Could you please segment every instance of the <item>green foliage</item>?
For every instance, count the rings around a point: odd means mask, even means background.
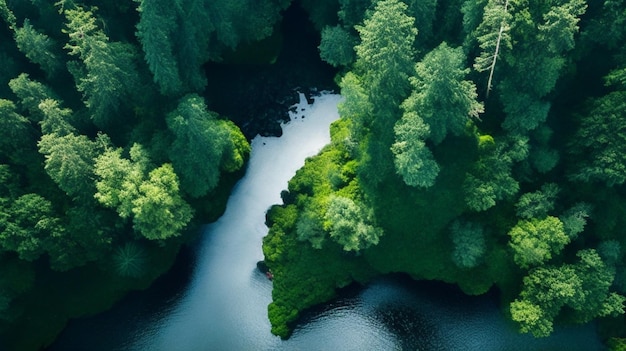
[[[461,47],[451,48],[444,42],[424,56],[423,60],[417,64],[415,69],[416,75],[411,80],[413,91],[411,95],[403,104],[404,110],[418,113],[430,127],[430,139],[436,144],[440,144],[449,132],[459,137],[464,131],[471,117],[477,118],[479,114],[483,112],[483,105],[476,101],[477,95],[474,83],[464,79],[469,70],[464,68],[465,57]]]
[[[626,143],[624,131],[626,124],[626,91],[614,91],[592,102],[591,112],[583,118],[580,126],[571,140],[571,152],[578,157],[569,175],[571,179],[584,182],[597,181],[602,182],[608,186],[620,185],[626,181]]]
[[[31,25],[29,20],[25,19],[23,26],[15,29],[15,39],[17,46],[31,62],[38,64],[47,75],[52,76],[60,69],[62,62],[60,59],[57,47],[58,45],[55,41],[45,34],[40,32]]]
[[[8,8],[6,0],[0,0],[0,16],[6,23],[9,27],[11,29],[15,28],[16,26],[16,18],[12,11]]]
[[[67,108],[61,108],[58,101],[51,99],[45,99],[38,104],[39,112],[44,116],[40,123],[42,133],[46,135],[53,135],[57,137],[63,137],[74,134],[78,131],[69,123],[73,112]]]
[[[44,134],[38,145],[41,154],[45,156],[45,171],[65,193],[72,197],[80,199],[90,199],[95,192],[93,171],[94,165],[94,159],[97,154],[97,144],[83,135],[79,135],[69,134],[62,136],[55,134]]]
[[[146,175],[150,164],[141,148],[135,145],[131,160],[122,158],[120,149],[115,150],[109,149],[100,156],[96,158],[94,172],[97,177],[96,184],[97,192],[94,197],[103,205],[115,209],[122,218],[132,217],[133,229],[149,240],[163,240],[174,236],[178,236],[192,218],[193,211],[180,195],[178,178],[170,164],[165,164],[151,171]]]
[[[47,251],[52,240],[63,235],[64,230],[59,219],[55,214],[53,210],[52,203],[39,195],[30,193],[20,196],[5,210],[8,216],[0,222],[0,245],[4,251],[15,251],[22,260],[32,261],[38,258]]]
[[[341,66],[346,66],[354,61],[355,57],[354,47],[357,42],[353,35],[341,26],[335,26],[331,27],[327,26],[323,30],[321,34],[321,42],[319,46],[320,54],[321,59],[336,67]]]
[[[430,132],[429,127],[416,112],[408,112],[403,115],[401,120],[397,122],[394,128],[396,140],[391,149],[394,155],[394,162],[397,173],[399,174],[407,185],[427,188],[433,186],[440,169],[430,150],[425,144],[425,140],[429,135]]]
[[[139,186],[139,190],[140,196],[132,200],[133,208],[133,227],[145,237],[150,240],[163,240],[173,236],[178,236],[192,218],[193,212],[192,208],[183,200],[178,191],[178,178],[174,172],[173,167],[169,164],[165,164],[160,167],[151,171],[148,176],[148,179]]]
[[[398,0],[384,0],[377,3],[375,9],[365,20],[362,26],[356,26],[362,41],[355,47],[357,58],[356,69],[363,74],[363,78],[367,85],[368,95],[374,106],[384,111],[388,110],[390,106],[395,108],[404,99],[408,88],[408,78],[412,75],[414,66],[413,53],[413,46],[417,31],[414,25],[414,18],[407,15],[407,6]]]
[[[30,79],[28,74],[22,73],[16,78],[12,79],[9,83],[12,92],[19,98],[22,109],[28,111],[30,120],[37,121],[41,121],[44,117],[39,107],[42,102],[47,99],[55,99],[56,97],[52,89],[39,82]],[[50,131],[44,131],[44,133],[50,133]]]
[[[179,69],[179,64],[174,56],[174,32],[178,26],[177,11],[180,11],[181,3],[176,3],[172,4],[169,0],[140,0],[138,8],[140,15],[140,20],[137,26],[137,36],[141,43],[145,55],[144,57],[153,75],[154,80],[165,94],[173,94],[177,93],[182,89],[183,83],[180,76]]]
[[[464,222],[459,220],[455,220],[450,227],[451,236],[454,247],[452,254],[452,260],[458,267],[464,269],[473,268],[480,264],[486,252],[486,243],[484,229],[481,225],[473,222]]]
[[[250,145],[240,129],[231,121],[227,120],[220,120],[221,128],[229,132],[229,141],[226,145],[222,155],[221,166],[222,170],[229,172],[234,172],[242,168],[250,153],[251,149]]]
[[[521,268],[527,268],[545,263],[553,257],[553,255],[558,254],[570,240],[564,231],[563,225],[559,219],[555,217],[549,216],[542,219],[521,220],[510,230],[508,234],[511,238],[509,245],[513,249],[514,255],[514,260]]]
[[[591,215],[592,206],[586,203],[577,203],[569,209],[562,214],[559,218],[563,224],[564,231],[572,240],[576,238],[584,229],[587,222],[587,218]]]
[[[558,186],[553,183],[549,183],[542,186],[541,190],[521,195],[516,204],[516,213],[519,218],[529,219],[536,218],[541,219],[546,217],[550,211],[554,210],[554,203],[557,197],[559,190]]]
[[[0,98],[0,155],[7,157],[17,164],[21,164],[20,160],[24,158],[23,152],[31,148],[29,145],[33,138],[34,134],[30,125],[28,119],[17,113],[15,104],[11,101]]]
[[[109,38],[98,27],[93,13],[80,7],[65,10],[69,42],[65,47],[71,55],[80,57],[80,63],[72,62],[69,68],[75,79],[77,90],[84,94],[85,103],[93,115],[94,123],[100,128],[111,127],[113,116],[120,115],[120,106],[136,93],[140,86],[140,80],[135,62],[137,57],[134,47],[130,44],[118,42],[109,42]]]
[[[298,239],[302,241],[309,241],[314,249],[321,249],[326,238],[327,234],[323,226],[323,219],[318,217],[315,211],[309,210],[303,212],[299,217],[296,226],[296,231]]]
[[[537,2],[511,3],[512,18],[509,24],[510,28],[511,43],[516,43],[504,57],[506,73],[499,87],[506,118],[502,125],[507,131],[523,134],[535,129],[545,122],[550,106],[543,98],[553,90],[566,62],[562,56],[573,48],[573,36],[578,30],[578,19],[585,13],[586,5],[584,0],[573,0],[554,3]]]
[[[551,266],[536,268],[530,271],[528,276],[524,278],[524,285],[519,299],[511,303],[511,313],[513,320],[519,323],[521,332],[530,332],[536,337],[547,337],[552,332],[554,319],[565,306],[572,310],[572,319],[579,323],[584,323],[596,317],[620,314],[624,312],[624,297],[609,291],[615,273],[605,265],[599,255],[593,249],[578,251],[579,262],[572,264],[565,264],[557,267]]]
[[[610,338],[608,342],[609,350],[610,351],[625,351],[626,349],[626,339],[622,338],[618,338],[614,337],[615,338]]]
[[[497,63],[497,60],[503,51],[510,50],[512,46],[511,39],[509,34],[511,17],[508,6],[508,0],[490,0],[477,2],[467,1],[464,5],[464,24],[468,32],[477,23],[474,35],[479,44],[481,51],[480,55],[475,59],[474,68],[479,72],[490,71],[487,86],[487,95],[491,89],[493,77]],[[485,3],[482,21],[478,22],[476,13],[480,3]],[[472,3],[477,3],[475,8]]]
[[[122,149],[109,149],[100,155],[95,159],[94,172],[97,178],[95,183],[97,190],[94,196],[98,202],[107,207],[116,209],[121,218],[128,218],[132,212],[132,200],[139,196],[139,185],[143,179],[143,175],[145,171],[140,164],[134,164],[129,160],[121,157]]]
[[[201,66],[210,60],[220,60],[223,50],[233,50],[242,42],[259,40],[267,37],[272,33],[275,24],[280,17],[280,12],[286,8],[290,2],[286,0],[266,1],[260,2],[252,0],[182,0],[175,3],[165,0],[136,0],[139,4],[138,8],[140,19],[137,25],[137,34],[145,54],[145,59],[153,76],[154,81],[158,84],[162,93],[166,95],[179,96],[184,93],[201,91],[206,85],[207,80]]]
[[[225,168],[229,171],[233,171],[241,167],[244,159],[249,151],[249,147],[240,131],[232,124],[219,121],[215,112],[208,111],[203,99],[196,95],[188,95],[180,101],[177,108],[166,117],[168,127],[175,137],[169,155],[174,167],[181,176],[181,186],[184,191],[194,197],[204,196],[216,187],[219,181],[221,169]]]
[[[467,174],[463,185],[465,190],[465,201],[469,209],[476,211],[484,211],[496,205],[496,201],[501,200],[509,199],[519,191],[519,184],[512,175],[512,168],[514,163],[519,161],[524,158],[528,151],[527,139],[520,137],[511,137],[504,140],[496,140],[495,145],[490,142],[481,148],[479,158],[471,171]]]
[[[349,198],[339,196],[335,196],[330,199],[329,204],[324,217],[324,226],[329,232],[330,237],[343,247],[344,251],[351,251],[358,252],[372,245],[378,244],[379,240],[383,233],[381,229],[375,226],[373,219],[373,213],[362,204],[357,203]]]

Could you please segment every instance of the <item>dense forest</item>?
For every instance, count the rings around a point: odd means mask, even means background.
[[[626,1],[546,0],[123,0],[0,0],[0,346],[18,350],[36,349],[52,341],[68,319],[104,310],[130,290],[144,288],[171,266],[181,246],[195,238],[198,224],[210,222],[222,213],[230,189],[243,172],[250,149],[248,141],[257,133],[280,133],[263,119],[281,120],[279,112],[296,86],[324,88],[315,79],[330,73],[344,98],[340,106],[341,119],[331,127],[332,143],[300,170],[282,195],[286,205],[273,207],[268,214],[269,234],[264,241],[265,261],[274,274],[273,302],[268,309],[274,333],[287,338],[301,311],[334,297],[339,288],[391,272],[456,284],[469,295],[498,289],[503,309],[522,331],[540,337],[550,335],[554,325],[598,321],[604,338],[615,350],[626,348],[624,229],[626,222]],[[294,8],[306,14],[310,31],[302,40],[315,41],[315,52],[287,46],[292,34],[283,24],[293,20]]]
[[[624,310],[626,287],[624,219],[626,188],[626,62],[625,39],[626,1],[586,2],[582,0],[454,0],[448,1],[390,0],[372,1],[301,1],[320,32],[320,58],[340,69],[336,79],[344,99],[338,108],[342,118],[331,127],[332,143],[300,170],[282,195],[285,205],[273,207],[267,216],[271,231],[264,241],[264,254],[274,276],[273,301],[268,310],[274,333],[286,338],[302,310],[336,296],[337,289],[355,282],[364,283],[381,274],[404,273],[415,279],[438,280],[458,285],[467,294],[481,294],[496,288],[503,310],[521,331],[541,338],[552,334],[555,325],[599,321],[601,334],[614,349],[624,349],[626,333]]]

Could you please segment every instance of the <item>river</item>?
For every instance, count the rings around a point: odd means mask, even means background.
[[[463,350],[497,351],[554,350],[586,351],[603,350],[593,324],[558,329],[550,338],[538,339],[516,333],[515,328],[499,311],[495,297],[491,295],[476,297],[465,296],[453,287],[438,283],[418,282],[395,276],[378,279],[362,289],[347,289],[341,297],[305,314],[290,339],[284,341],[272,335],[267,317],[267,306],[271,300],[271,283],[255,266],[262,259],[261,242],[268,230],[264,224],[265,212],[270,206],[281,202],[280,193],[307,157],[314,155],[330,140],[328,125],[339,116],[336,108],[341,96],[323,93],[310,106],[302,94],[292,113],[292,121],[283,126],[283,137],[256,137],[252,142],[252,153],[246,174],[234,188],[225,213],[218,221],[206,227],[191,256],[190,269],[186,263],[179,264],[173,273],[146,291],[132,293],[111,310],[96,316],[72,321],[49,350],[107,350],[167,351],[238,350]]]

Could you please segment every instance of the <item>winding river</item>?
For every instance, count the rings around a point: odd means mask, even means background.
[[[527,335],[519,335],[498,309],[495,296],[469,297],[444,284],[409,281],[400,277],[386,277],[375,281],[363,289],[352,289],[344,292],[341,297],[306,314],[290,339],[283,341],[271,334],[266,311],[271,298],[271,282],[256,269],[256,262],[262,259],[261,242],[268,229],[264,226],[265,212],[269,206],[281,202],[280,193],[307,157],[314,155],[330,140],[328,125],[339,116],[336,108],[341,96],[323,93],[310,106],[302,94],[292,114],[292,121],[283,126],[283,137],[257,137],[252,142],[252,153],[246,174],[233,190],[225,214],[216,222],[207,226],[197,246],[189,278],[158,283],[147,291],[134,293],[111,310],[98,316],[72,321],[50,350],[135,350],[139,351],[264,350],[454,350],[507,351],[548,350],[593,351],[602,349],[593,324],[558,329],[549,339],[535,339]]]

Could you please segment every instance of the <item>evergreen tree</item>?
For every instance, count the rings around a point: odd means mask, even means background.
[[[199,197],[205,195],[217,186],[220,176],[221,164],[224,153],[230,142],[230,134],[217,119],[217,114],[208,110],[202,98],[196,95],[189,95],[182,99],[176,110],[167,115],[168,126],[175,137],[169,155],[174,167],[181,176],[181,184],[184,191],[194,197]]]
[[[471,117],[477,118],[483,110],[482,104],[476,101],[477,95],[475,85],[470,81],[464,79],[469,70],[464,68],[465,57],[461,48],[451,48],[445,42],[424,56],[423,60],[416,65],[416,76],[410,80],[413,90],[411,95],[403,104],[404,110],[418,113],[430,127],[430,138],[436,144],[441,143],[449,131],[457,137],[464,132]]]
[[[55,41],[45,34],[40,32],[31,25],[27,18],[22,27],[15,29],[15,40],[18,47],[30,61],[39,65],[48,76],[52,76],[61,68],[62,62],[57,49],[58,45]]]

